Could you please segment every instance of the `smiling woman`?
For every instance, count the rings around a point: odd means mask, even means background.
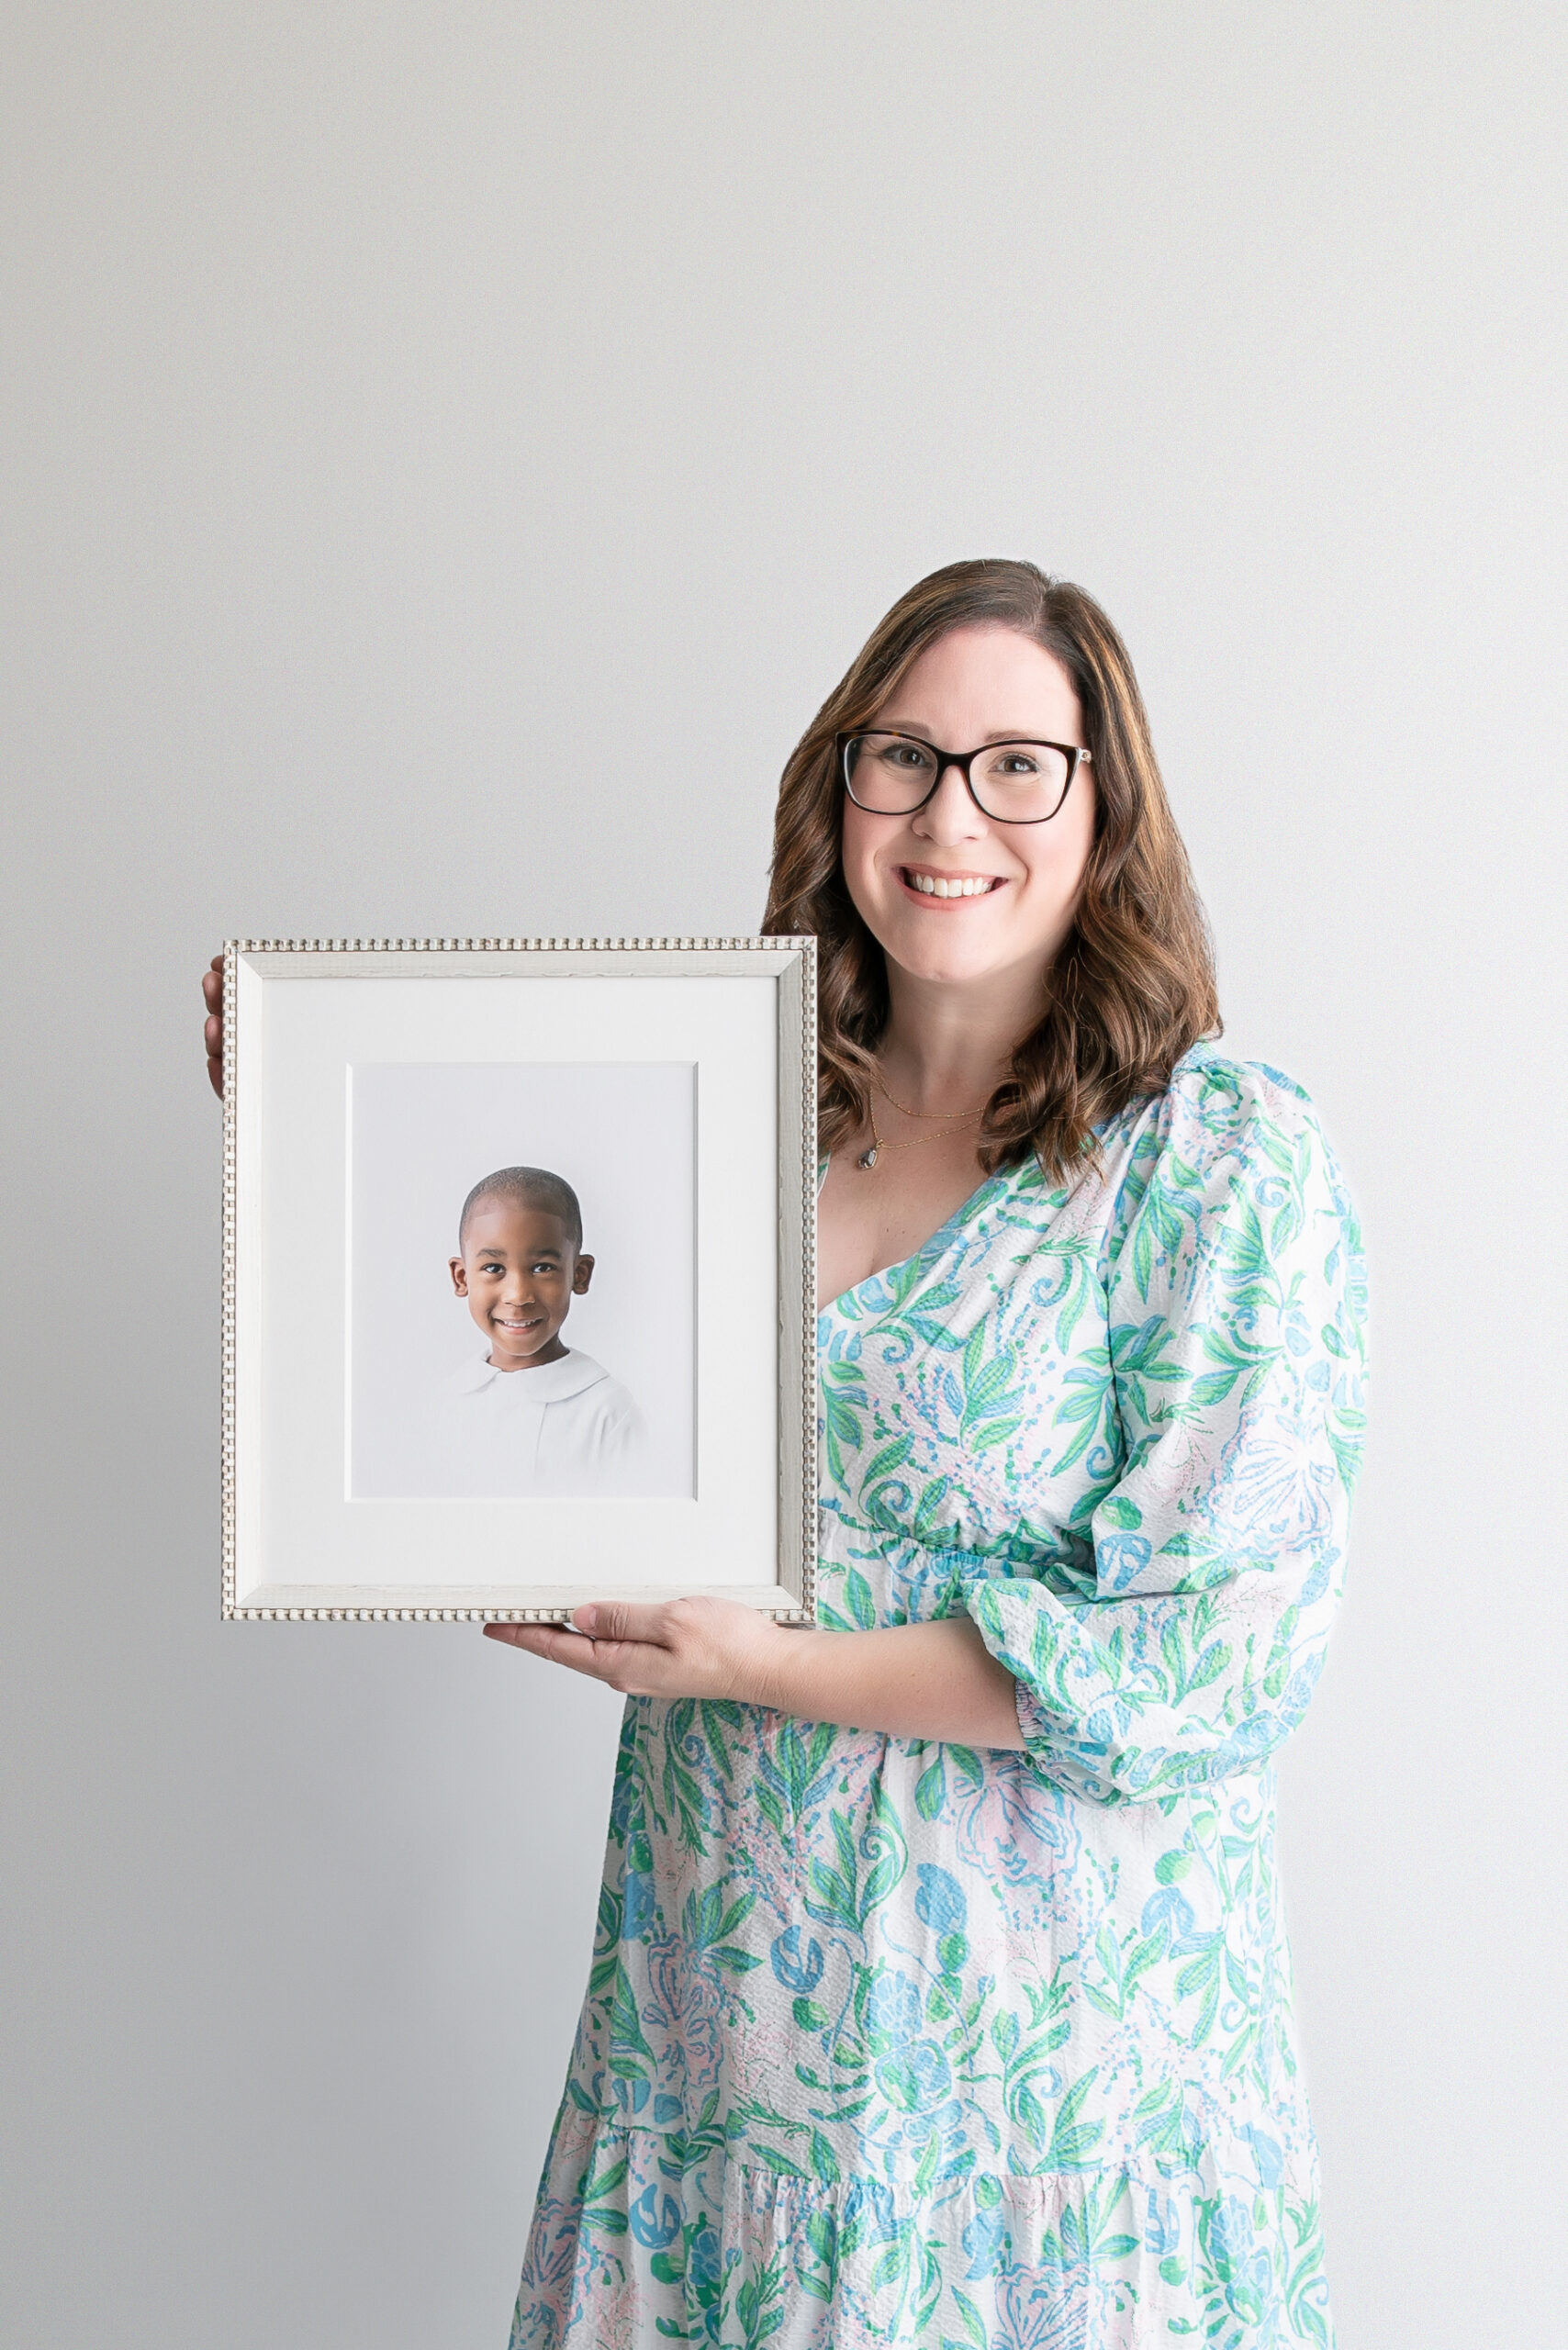
[[[1329,2344],[1312,2125],[1301,2090],[1273,1857],[1273,1755],[1310,1698],[1338,1593],[1361,1427],[1362,1283],[1356,1221],[1306,1096],[1274,1070],[1222,1058],[1207,939],[1125,649],[1092,599],[1019,562],[951,565],[895,605],[801,741],[782,779],[767,930],[817,932],[821,955],[821,1628],[792,1633],[721,1600],[579,1608],[576,1628],[489,1626],[490,1635],[629,1692],[589,1992],[537,2204],[512,2350],[625,2350],[660,2339],[794,2350],[1133,2350],[1182,2338],[1248,2350]]]
[[[937,980],[1012,966],[1017,981],[1016,1021],[989,1110],[984,1164],[1028,1146],[1058,1169],[1074,1158],[1094,1121],[1144,1086],[1161,1084],[1183,1049],[1220,1024],[1205,924],[1170,810],[1131,662],[1103,611],[1080,589],[1019,564],[956,565],[918,584],[886,617],[796,747],[781,781],[769,928],[798,924],[821,939],[823,1137],[837,1145],[865,1125],[896,989],[913,968]],[[890,910],[913,894],[948,905],[954,878],[1013,901],[986,907],[983,929],[959,925],[958,951],[937,965],[913,924],[883,937]],[[921,740],[920,786],[900,793],[866,783],[867,743],[882,751],[886,729]],[[1055,763],[1045,784],[992,781],[1012,737],[1039,736]],[[968,755],[932,750],[935,739],[982,744]]]

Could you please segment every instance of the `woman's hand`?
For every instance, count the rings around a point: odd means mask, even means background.
[[[487,1624],[486,1635],[590,1676],[622,1693],[666,1698],[716,1698],[764,1705],[778,1703],[772,1693],[781,1646],[790,1637],[775,1621],[733,1600],[694,1597],[656,1604],[590,1603],[574,1610],[575,1631],[560,1625]]]
[[[734,1601],[703,1596],[657,1604],[591,1603],[574,1611],[575,1630],[551,1625],[486,1625],[487,1636],[587,1674],[623,1693],[665,1698],[730,1699],[842,1727],[1017,1751],[1024,1746],[1013,1676],[989,1653],[969,1616],[860,1632],[790,1629]]]
[[[202,981],[202,990],[208,1014],[203,1024],[207,1074],[214,1091],[221,1100],[223,1090],[222,1048],[223,1045],[222,1000],[223,957],[215,956]]]

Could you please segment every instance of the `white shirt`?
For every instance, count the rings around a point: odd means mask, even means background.
[[[483,1354],[467,1361],[443,1383],[437,1412],[437,1441],[456,1493],[487,1497],[537,1494],[589,1495],[631,1492],[644,1427],[632,1395],[593,1357],[571,1349],[561,1358],[539,1367],[498,1371]]]

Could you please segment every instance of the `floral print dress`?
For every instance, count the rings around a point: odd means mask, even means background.
[[[1330,2344],[1314,2135],[1299,2076],[1274,1852],[1273,1755],[1310,1698],[1341,1583],[1348,1502],[1361,1444],[1363,1285],[1356,1222],[1308,1102],[1288,1079],[1195,1048],[1165,1092],[1106,1124],[1094,1172],[1057,1189],[1032,1165],[988,1180],[914,1258],[849,1290],[822,1315],[821,1621],[845,1630],[968,1613],[1015,1680],[1025,1752],[994,1751],[837,1729],[726,1702],[630,1700],[626,1708],[589,1987],[542,2184],[511,2337],[513,2350],[622,2350],[670,2341],[734,2350],[1117,2350],[1180,2344],[1245,2350]]]

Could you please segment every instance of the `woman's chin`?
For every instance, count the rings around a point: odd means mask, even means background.
[[[888,936],[880,942],[889,958],[912,979],[929,986],[976,987],[1015,968],[1017,955],[1007,952],[999,939],[981,936],[933,937],[927,930],[902,923],[890,926]]]

